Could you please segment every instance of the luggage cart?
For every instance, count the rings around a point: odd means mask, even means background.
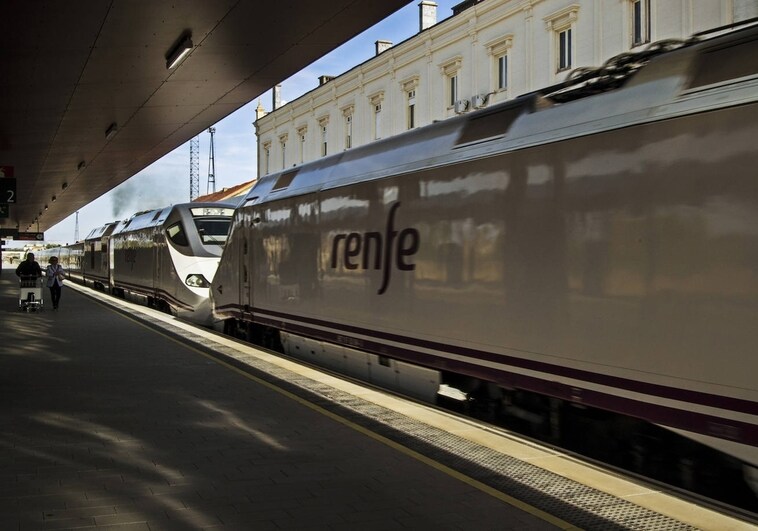
[[[19,307],[20,311],[33,312],[44,309],[43,291],[42,284],[42,278],[34,277],[21,277],[19,283]]]

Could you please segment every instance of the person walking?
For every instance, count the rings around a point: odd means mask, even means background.
[[[35,257],[33,253],[29,252],[27,255],[25,260],[20,263],[16,270],[16,275],[22,278],[28,278],[30,277],[37,278],[42,276],[42,272],[39,264],[35,261]]]
[[[58,309],[63,283],[65,276],[65,271],[61,265],[59,265],[57,257],[54,256],[49,259],[49,264],[46,269],[47,285],[50,290],[53,307],[54,311]]]

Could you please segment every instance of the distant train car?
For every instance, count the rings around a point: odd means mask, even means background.
[[[82,260],[84,246],[82,242],[57,247],[47,248],[36,253],[36,259],[43,271],[49,263],[50,258],[54,256],[58,258],[59,262],[66,272],[66,280],[73,281],[79,283],[83,283]]]
[[[640,468],[661,460],[635,418],[685,436],[680,446],[669,448],[672,473],[684,482],[704,472],[685,449],[694,440],[716,450],[758,489],[758,153],[758,29],[754,26],[705,40],[657,46],[637,55],[628,54],[565,84],[261,178],[238,209],[211,292],[216,316],[227,320],[226,330],[254,337],[278,337],[289,354],[429,399],[440,397],[473,401],[555,436],[592,439]],[[590,407],[596,424],[586,430],[570,421]]]
[[[212,315],[208,298],[210,282],[214,277],[223,246],[226,240],[234,205],[222,203],[187,203],[136,214],[113,230],[109,242],[111,289],[114,294],[159,308],[195,323],[207,325],[212,323]]]
[[[109,249],[109,244],[110,236],[119,224],[119,222],[111,222],[92,230],[86,237],[83,243],[82,270],[83,283],[88,286],[100,290],[109,290],[110,284]]]

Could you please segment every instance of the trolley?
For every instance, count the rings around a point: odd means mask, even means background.
[[[42,278],[34,276],[22,276],[19,281],[19,309],[22,311],[33,312],[44,309],[43,291],[42,284]]]

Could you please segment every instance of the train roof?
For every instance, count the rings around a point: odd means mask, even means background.
[[[177,209],[187,210],[194,209],[204,209],[208,212],[204,215],[225,215],[221,210],[234,210],[237,206],[236,202],[192,202],[173,205],[157,209],[135,213],[131,218],[120,223],[118,227],[113,231],[113,235],[140,230],[146,228],[158,226],[165,222],[171,213]]]
[[[494,106],[455,117],[262,177],[247,195],[241,206],[280,199],[455,163],[560,140],[701,111],[704,102],[694,100],[693,95],[712,89],[711,108],[735,104],[735,98],[748,102],[758,100],[758,18],[739,24],[740,28],[724,27],[697,34],[687,41],[663,41],[652,44],[641,52],[620,54],[596,69],[576,69],[566,81]],[[740,82],[745,86],[727,98],[720,98],[717,91]]]
[[[109,236],[120,222],[114,221],[93,229],[90,232],[85,238],[85,241],[90,240],[98,239]]]

